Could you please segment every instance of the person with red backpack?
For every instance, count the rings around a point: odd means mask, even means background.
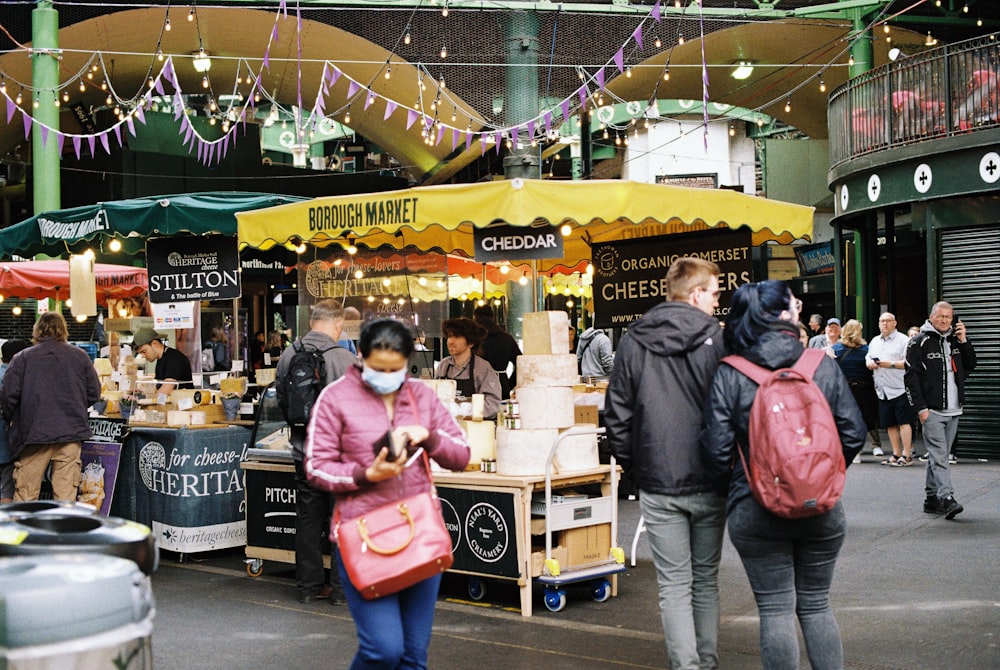
[[[847,382],[834,360],[820,353],[815,359],[805,354],[796,329],[801,305],[784,282],[772,280],[740,286],[733,295],[723,337],[728,352],[755,365],[748,367],[760,384],[735,366],[746,367],[742,361],[726,357],[716,372],[706,405],[701,438],[702,457],[707,473],[725,484],[728,534],[743,563],[759,610],[761,654],[764,668],[799,668],[799,646],[795,620],[800,623],[811,667],[815,670],[843,669],[844,661],[839,628],[830,605],[829,594],[837,558],[846,534],[846,518],[839,498],[846,468],[865,443],[866,426]]]

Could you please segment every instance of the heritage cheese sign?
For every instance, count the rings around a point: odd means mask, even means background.
[[[727,316],[732,293],[737,287],[752,280],[752,232],[747,227],[738,230],[722,229],[596,244],[593,247],[595,326],[601,328],[628,326],[652,307],[668,298],[666,287],[666,274],[671,264],[680,257],[690,256],[712,261],[720,267],[719,284],[721,292],[716,316],[721,320]]]
[[[180,236],[149,239],[146,244],[150,302],[155,303],[239,298],[241,294],[239,255],[236,238],[222,235]]]

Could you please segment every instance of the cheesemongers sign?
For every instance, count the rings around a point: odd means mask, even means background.
[[[752,280],[751,250],[752,234],[747,227],[735,231],[726,229],[680,234],[673,234],[641,239],[597,244],[593,246],[595,326],[601,328],[626,326],[635,321],[652,307],[668,298],[666,287],[666,274],[671,264],[680,257],[688,256],[700,258],[716,263],[720,268],[719,283],[721,294],[715,316],[722,320],[728,313],[732,292],[739,286]]]
[[[202,236],[179,236],[148,239],[147,244],[147,262],[149,278],[149,298],[152,303],[240,298],[241,292],[239,256],[236,238],[220,235]]]
[[[539,228],[531,227],[516,227],[508,225],[495,225],[484,229],[474,228],[475,260],[480,262],[514,260],[563,258],[563,238],[557,227],[549,226]]]

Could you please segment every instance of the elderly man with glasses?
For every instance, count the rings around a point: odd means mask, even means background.
[[[879,335],[871,340],[866,358],[866,366],[873,371],[874,382],[879,406],[879,426],[887,430],[893,454],[881,464],[898,467],[912,465],[912,425],[916,418],[907,396],[904,381],[906,349],[910,339],[896,329],[896,317],[887,311],[879,317]]]

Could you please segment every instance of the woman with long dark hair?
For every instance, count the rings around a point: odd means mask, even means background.
[[[844,667],[840,632],[828,599],[836,561],[845,536],[846,520],[840,501],[826,514],[791,520],[771,514],[752,497],[742,460],[734,450],[741,449],[747,462],[754,445],[749,442],[749,413],[758,385],[729,365],[718,366],[705,413],[702,435],[703,461],[727,493],[728,536],[742,559],[759,610],[761,651],[764,668],[786,670],[799,667],[799,648],[795,620],[799,621],[813,670],[837,670]],[[770,370],[792,367],[804,351],[798,333],[799,304],[784,281],[768,281],[740,286],[733,295],[723,337],[728,350]],[[846,467],[862,448],[867,430],[848,386],[835,361],[825,356],[813,377],[829,403],[840,436]]]
[[[335,494],[338,514],[345,519],[353,519],[389,503],[424,492],[433,485],[420,459],[411,457],[421,448],[443,468],[462,471],[470,459],[469,447],[458,425],[430,387],[408,376],[408,361],[414,345],[409,328],[397,320],[385,319],[366,322],[361,330],[359,344],[363,364],[352,368],[322,391],[312,412],[305,452],[305,467],[311,485]],[[367,601],[351,583],[338,549],[334,556],[350,611],[356,625],[359,647],[350,668],[425,668],[440,578],[440,573],[395,593]],[[390,429],[400,443],[408,443],[410,454],[392,461],[385,446],[375,455],[373,447]]]

